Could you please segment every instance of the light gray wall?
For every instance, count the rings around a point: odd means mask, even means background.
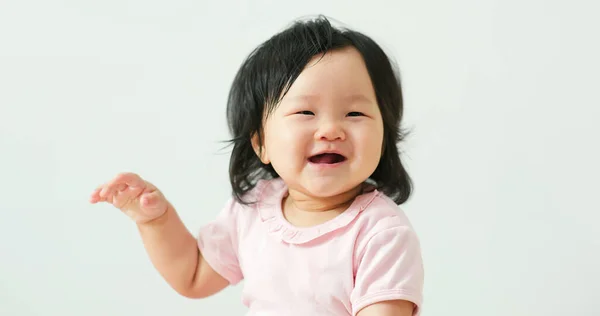
[[[518,315],[599,315],[600,209],[597,198],[600,159],[598,29],[596,2],[522,1],[363,1],[356,5],[343,1],[48,1],[0,1],[0,315],[243,315],[239,286],[202,301],[185,300],[169,288],[151,266],[133,224],[109,205],[93,206],[86,201],[95,187],[121,171],[136,171],[164,191],[192,231],[214,217],[230,193],[227,175],[228,153],[219,142],[228,138],[224,112],[228,87],[241,61],[254,47],[298,17],[321,12],[375,38],[399,61],[404,85],[407,126],[414,130],[404,147],[405,159],[417,186],[413,198],[403,206],[421,236],[426,271],[424,316],[446,315],[493,316]]]

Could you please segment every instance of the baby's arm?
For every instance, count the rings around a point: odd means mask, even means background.
[[[123,173],[96,189],[90,197],[90,203],[105,202],[110,203],[122,211],[136,222],[146,250],[154,266],[171,287],[183,296],[194,298],[200,298],[212,295],[226,287],[229,283],[209,266],[200,253],[197,241],[184,225],[173,207],[155,186],[132,173]]]
[[[414,316],[414,303],[404,300],[391,300],[377,303],[367,306],[358,312],[356,316]]]
[[[154,266],[173,289],[184,296],[192,298],[203,298],[217,293],[228,285],[228,281],[215,272],[202,256],[198,248],[197,241],[184,225],[172,206],[168,204],[167,210],[162,216],[146,223],[139,223],[138,227],[144,243],[145,248]]]

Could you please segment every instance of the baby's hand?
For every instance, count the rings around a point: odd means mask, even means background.
[[[163,195],[155,186],[133,173],[123,173],[118,175],[110,181],[98,187],[92,194],[90,198],[90,203],[107,202],[119,209],[137,223],[144,223],[157,218],[164,214],[167,210],[168,206],[168,202]]]

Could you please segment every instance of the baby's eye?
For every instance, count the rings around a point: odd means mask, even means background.
[[[311,111],[300,111],[298,112],[297,113],[297,114],[306,115],[313,115],[315,114]]]
[[[348,116],[364,116],[364,114],[360,112],[350,112],[349,111]]]

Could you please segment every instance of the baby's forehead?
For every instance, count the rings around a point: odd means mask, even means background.
[[[301,90],[301,94],[306,94],[305,90],[309,90],[317,92],[322,89],[330,89],[337,88],[342,90],[334,92],[341,93],[349,93],[345,90],[365,89],[372,88],[370,73],[367,68],[362,56],[359,52],[353,49],[326,53],[323,59],[319,59],[315,62],[309,62],[293,80],[289,92],[293,94],[295,90]],[[281,73],[287,73],[285,70]],[[275,72],[280,72],[276,69]]]

